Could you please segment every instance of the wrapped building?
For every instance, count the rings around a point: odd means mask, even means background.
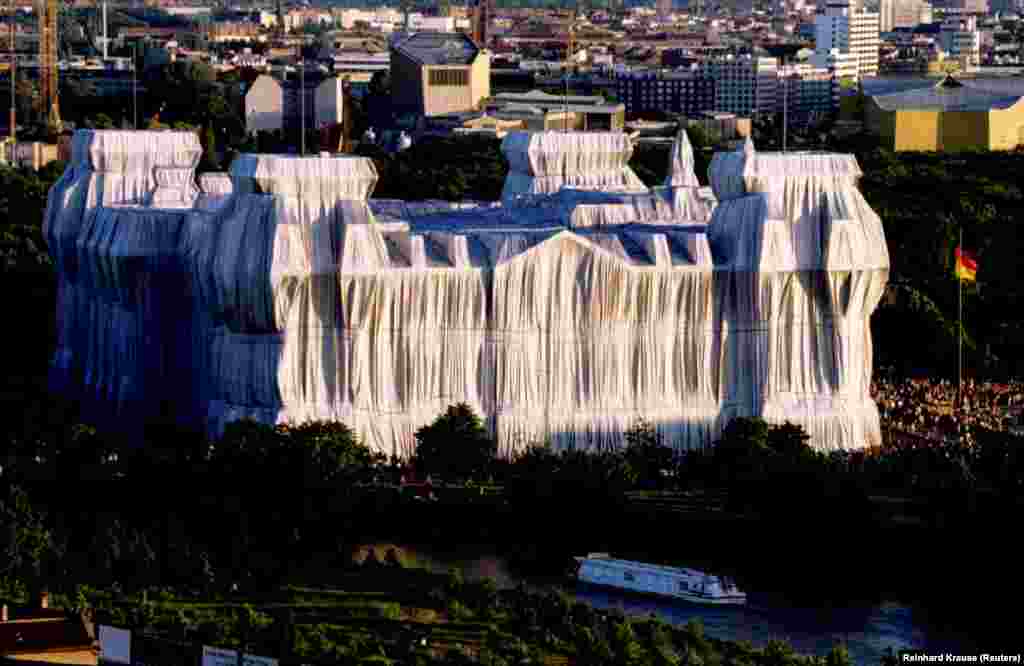
[[[698,185],[684,132],[677,140],[665,186],[646,189],[628,167],[630,145],[622,134],[518,133],[502,144],[511,167],[502,203],[369,200],[377,177],[371,160],[348,156],[241,155],[226,174],[205,174],[194,184],[200,146],[191,132],[78,131],[67,171],[50,193],[44,226],[59,275],[58,346],[52,365],[52,386],[80,398],[97,423],[125,430],[153,418],[168,419],[215,434],[233,419],[252,418],[268,423],[326,418],[344,421],[384,453],[411,454],[416,430],[453,403],[466,402],[485,418],[506,456],[532,443],[585,447],[615,446],[639,416],[651,421],[675,448],[707,447],[735,415],[803,424],[818,449],[859,448],[879,442],[878,412],[870,398],[871,348],[869,321],[887,279],[888,257],[881,223],[856,189],[860,172],[852,156],[740,152],[715,155],[710,174],[711,191]]]

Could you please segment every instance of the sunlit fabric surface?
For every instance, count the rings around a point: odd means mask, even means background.
[[[545,132],[511,132],[502,141],[502,151],[509,163],[509,170],[502,193],[502,199],[507,205],[518,198],[556,193],[562,186],[590,190],[606,190],[644,191],[646,187],[628,165],[633,149],[628,136],[620,132],[590,133],[549,131]]]
[[[79,131],[73,161],[50,193],[45,231],[60,274],[58,345],[51,374],[55,388],[77,395],[99,423],[128,431],[155,417],[218,433],[233,419],[252,418],[269,423],[340,418],[383,453],[412,454],[414,432],[455,402],[466,402],[484,417],[505,456],[546,440],[559,447],[614,447],[639,416],[648,419],[676,449],[709,446],[732,417],[757,415],[806,426],[817,448],[858,448],[879,442],[878,413],[868,395],[872,356],[869,318],[885,286],[889,263],[881,223],[856,188],[859,169],[848,155],[758,154],[751,149],[716,156],[710,173],[718,204],[688,174],[678,174],[678,184],[644,191],[598,191],[561,186],[554,195],[514,199],[513,203],[367,200],[377,177],[371,159],[242,155],[225,174],[189,178],[201,152],[193,133]],[[629,144],[603,137],[598,153],[571,160],[623,169]],[[538,142],[540,153],[517,152],[529,169],[570,145],[582,151],[592,135]]]

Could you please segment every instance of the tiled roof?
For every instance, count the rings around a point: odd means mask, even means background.
[[[465,35],[461,33],[418,32],[398,44],[395,49],[417,62],[426,65],[467,65],[472,63],[479,51],[475,44]]]

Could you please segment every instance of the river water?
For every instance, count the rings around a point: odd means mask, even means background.
[[[465,580],[493,579],[499,587],[514,587],[521,582],[536,590],[558,588],[596,608],[621,610],[628,615],[646,617],[653,613],[669,623],[682,625],[691,620],[700,620],[708,636],[726,640],[747,641],[761,648],[771,639],[786,640],[800,653],[824,655],[836,644],[844,644],[857,664],[878,664],[888,648],[895,652],[914,649],[932,653],[976,654],[983,650],[970,637],[945,620],[914,604],[874,599],[856,600],[845,599],[840,603],[821,603],[795,602],[776,591],[745,588],[749,603],[738,607],[710,607],[672,600],[664,600],[575,585],[557,577],[540,577],[517,574],[506,558],[484,547],[462,547],[456,552],[445,552],[434,547],[397,544],[405,564],[439,573],[457,568]],[[691,566],[712,573],[705,563],[677,562],[676,566]],[[395,544],[374,542],[373,546],[381,555]]]

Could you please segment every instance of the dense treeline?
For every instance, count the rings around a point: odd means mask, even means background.
[[[409,471],[370,452],[344,424],[316,423],[277,427],[241,422],[230,425],[222,438],[211,443],[200,436],[164,427],[153,433],[145,451],[122,447],[85,426],[51,427],[50,432],[16,432],[8,425],[2,480],[5,488],[0,514],[12,531],[4,544],[10,580],[47,580],[68,594],[78,584],[134,590],[163,585],[205,593],[235,584],[268,585],[312,572],[307,553],[341,553],[363,529],[372,528],[372,517],[389,516],[389,527],[398,528],[395,516],[416,505],[416,498],[360,484],[394,482]],[[786,523],[796,514],[804,521],[868,527],[874,518],[870,495],[887,494],[922,499],[930,512],[965,526],[1001,505],[1009,516],[1024,496],[1020,443],[991,434],[971,449],[952,444],[890,449],[875,454],[817,453],[806,446],[806,434],[791,424],[771,426],[758,419],[733,420],[712,450],[675,453],[649,425],[638,421],[621,450],[590,452],[533,447],[508,462],[494,459],[494,446],[476,415],[457,405],[417,432],[416,475],[431,475],[435,482],[499,483],[506,489],[479,517],[494,509],[509,519],[505,526],[512,533],[517,522],[540,524],[532,516],[613,515],[624,506],[627,491],[690,491],[726,488],[729,512]],[[444,523],[445,504],[435,508],[431,518]],[[459,504],[489,500],[461,493]],[[135,496],[147,499],[136,506],[123,500]],[[83,477],[106,483],[81,484]]]

